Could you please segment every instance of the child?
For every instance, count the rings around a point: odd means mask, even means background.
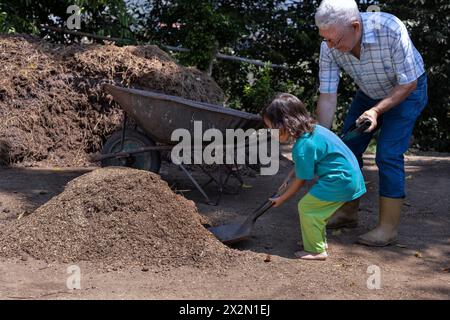
[[[296,140],[292,150],[292,158],[295,164],[295,178],[283,194],[276,198],[271,199],[275,208],[279,206],[295,194],[304,184],[306,180],[310,180],[317,176],[318,180],[301,200],[298,205],[304,250],[294,253],[297,258],[309,260],[323,260],[327,259],[326,228],[327,220],[332,216],[334,212],[346,202],[360,197],[366,192],[365,183],[356,158],[350,149],[333,133],[327,129],[317,124],[315,120],[310,116],[302,102],[295,96],[286,93],[282,93],[277,95],[263,113],[263,118],[266,126],[272,129],[279,129],[279,141],[283,143]]]

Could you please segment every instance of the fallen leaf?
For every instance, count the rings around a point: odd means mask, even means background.
[[[448,273],[450,273],[450,268],[445,268],[441,271]]]
[[[271,262],[271,258],[270,254],[267,254],[266,259],[265,257],[264,262],[267,262],[265,263],[270,262]]]
[[[29,211],[25,211],[21,213],[20,213],[17,218],[17,220],[19,220],[26,216],[30,215],[30,212]]]
[[[418,258],[422,258],[422,254],[421,253],[417,251],[418,252],[415,252],[414,256]]]

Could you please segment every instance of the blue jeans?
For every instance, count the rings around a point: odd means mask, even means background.
[[[410,139],[416,120],[427,103],[428,99],[427,90],[427,76],[424,74],[418,78],[417,88],[401,103],[380,116],[378,120],[377,128],[370,133],[365,133],[348,141],[346,144],[353,151],[362,168],[362,156],[375,132],[379,130],[379,135],[377,141],[376,162],[379,170],[379,192],[380,196],[392,198],[405,198],[405,188],[404,155],[408,148]],[[369,97],[360,90],[358,90],[352,102],[344,123],[343,131],[346,131],[359,117],[363,113],[377,104],[381,100],[374,100]]]

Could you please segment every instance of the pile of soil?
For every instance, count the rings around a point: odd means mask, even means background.
[[[118,47],[114,45],[85,45],[75,44],[68,46],[52,44],[26,35],[17,35],[13,36],[0,34],[0,118],[0,163],[21,163],[25,165],[35,165],[78,166],[89,165],[88,154],[99,150],[103,142],[120,124],[121,110],[101,89],[102,83],[111,83],[123,86],[138,88],[179,96],[189,99],[221,105],[223,101],[223,93],[214,80],[198,70],[181,66],[166,53],[155,46],[134,46]]]
[[[98,262],[107,266],[119,267],[136,264],[150,267],[176,267],[180,266],[221,267],[234,263],[243,253],[232,250],[220,243],[202,224],[202,220],[193,202],[173,192],[166,183],[153,173],[135,169],[111,167],[93,171],[77,178],[68,183],[64,191],[31,214],[5,226],[0,235],[0,255],[6,257],[19,257],[28,256],[49,262],[57,261],[66,263],[83,261]]]

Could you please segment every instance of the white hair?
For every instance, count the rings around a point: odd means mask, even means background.
[[[360,13],[357,5],[354,0],[323,0],[317,10],[315,14],[315,22],[317,27],[325,29],[333,25],[348,25],[355,21],[360,21]]]

